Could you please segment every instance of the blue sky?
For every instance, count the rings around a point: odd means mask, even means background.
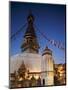
[[[57,5],[45,4],[41,4],[25,3],[15,2],[11,2],[10,5],[10,29],[11,27],[10,34],[12,35],[20,29],[20,27],[21,27],[26,23],[27,23],[27,17],[29,13],[29,10],[32,10],[32,14],[33,14],[35,18],[35,22],[33,23],[38,27],[36,28],[35,26],[35,29],[37,37],[40,47],[39,53],[41,54],[42,51],[43,53],[44,48],[45,50],[46,44],[53,52],[53,56],[56,63],[64,63],[65,61],[65,52],[58,48],[52,45],[39,33],[38,29],[43,33],[50,39],[57,41],[59,41],[65,44],[65,32],[66,34],[65,27],[65,7],[67,6],[63,5]],[[22,30],[16,37],[11,40],[11,44],[10,51],[11,55],[14,55],[18,53],[21,53],[21,49],[20,47],[23,41],[23,37],[27,27],[27,24],[26,27],[25,26],[23,30],[22,28]]]

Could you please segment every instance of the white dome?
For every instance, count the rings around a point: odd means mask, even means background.
[[[10,60],[10,73],[13,73],[16,69],[16,72],[24,60],[24,63],[27,68],[27,70],[28,68],[30,72],[41,72],[41,62],[42,58],[41,55],[37,54],[27,53],[20,53],[22,54],[17,54],[11,57]]]

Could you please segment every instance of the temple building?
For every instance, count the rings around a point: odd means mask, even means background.
[[[54,82],[55,80],[54,84],[57,85],[65,85],[66,83],[66,63],[62,64],[55,64],[54,67],[55,70],[54,75],[54,79],[55,77]]]
[[[52,51],[48,48],[49,47],[45,45],[45,49],[44,49],[42,54],[43,55],[39,54],[39,50],[41,47],[40,48],[39,44],[37,40],[37,37],[35,31],[33,23],[34,24],[35,17],[31,14],[33,13],[30,13],[27,18],[28,25],[24,36],[24,41],[22,42],[21,49],[21,53],[15,55],[10,57],[10,86],[11,88],[24,87],[40,86],[49,86],[54,85],[54,62],[53,55]]]
[[[52,56],[52,52],[46,45],[46,47],[42,55],[42,59],[41,63],[42,67],[41,65],[42,71],[41,76],[42,82],[45,78],[45,85],[54,85],[54,61]]]

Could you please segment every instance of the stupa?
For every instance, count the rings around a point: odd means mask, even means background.
[[[18,74],[19,69],[22,64],[23,61],[26,68],[26,73],[27,73],[29,77],[29,78],[27,79],[32,80],[32,78],[34,78],[39,81],[38,79],[40,78],[40,84],[38,85],[43,86],[54,85],[54,62],[52,52],[45,44],[46,47],[45,50],[44,49],[42,55],[39,54],[39,48],[41,48],[39,45],[35,31],[34,26],[34,24],[33,26],[35,18],[32,13],[30,13],[27,18],[28,25],[24,36],[24,41],[22,42],[21,49],[21,53],[15,55],[10,57],[10,74],[14,73],[16,71]],[[37,84],[35,81],[34,84],[31,85],[37,86]],[[29,86],[29,84],[27,85],[24,87]],[[11,76],[10,79],[11,81]]]

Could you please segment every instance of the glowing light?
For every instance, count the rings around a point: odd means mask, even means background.
[[[19,77],[19,81],[22,81],[23,80],[22,76],[20,79]]]

